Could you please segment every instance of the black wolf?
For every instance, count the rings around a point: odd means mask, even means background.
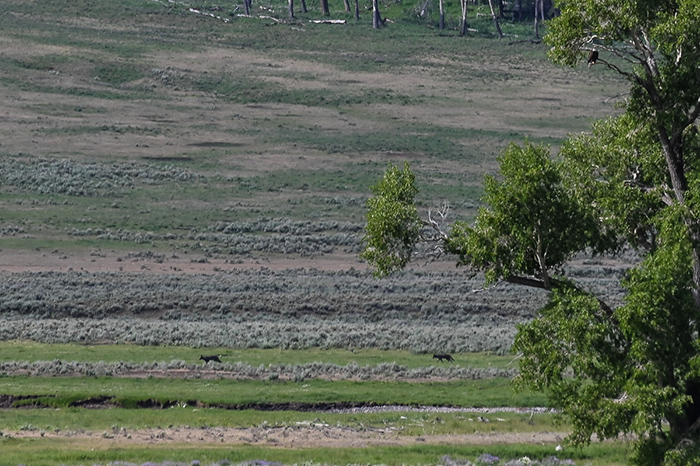
[[[447,360],[449,362],[454,362],[454,358],[451,355],[447,354],[433,354],[433,359],[437,359],[441,362],[443,362],[443,360]]]
[[[206,363],[212,361],[219,362],[219,363],[223,362],[219,359],[219,357],[215,355],[209,356],[203,356],[203,355],[198,359],[206,361],[204,362]]]

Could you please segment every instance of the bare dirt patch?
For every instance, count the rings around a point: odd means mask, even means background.
[[[18,273],[27,271],[36,272],[48,271],[127,272],[186,274],[222,273],[233,270],[262,269],[280,270],[291,269],[345,270],[351,267],[362,271],[368,267],[355,256],[348,254],[331,254],[315,257],[282,256],[239,259],[216,258],[206,257],[201,254],[170,254],[157,260],[135,256],[130,258],[126,251],[102,250],[98,253],[87,251],[70,251],[46,252],[31,250],[3,250],[0,264],[0,271]],[[431,264],[432,269],[441,265]]]
[[[405,436],[392,429],[360,429],[332,426],[319,423],[315,425],[306,425],[275,427],[236,428],[214,427],[199,428],[185,427],[158,429],[129,430],[122,428],[115,431],[94,432],[84,431],[64,431],[54,432],[32,431],[4,431],[5,437],[22,438],[69,438],[79,440],[88,440],[98,448],[104,448],[116,444],[178,444],[182,443],[195,444],[242,444],[272,446],[283,448],[312,448],[325,447],[336,448],[349,447],[358,448],[376,446],[404,446],[429,444],[436,445],[464,445],[519,444],[524,443],[544,445],[552,445],[552,452],[567,434],[562,432],[504,433],[478,433],[470,434]]]

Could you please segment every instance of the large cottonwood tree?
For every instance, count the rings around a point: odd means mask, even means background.
[[[421,239],[429,239],[442,250],[456,254],[458,265],[483,273],[488,283],[503,281],[546,289],[550,298],[533,321],[520,327],[513,350],[521,354],[519,382],[547,392],[552,402],[571,419],[574,430],[569,440],[579,445],[588,443],[594,434],[603,439],[630,433],[634,443],[633,462],[640,465],[698,465],[700,452],[700,140],[697,121],[700,110],[700,3],[696,0],[568,0],[560,4],[561,16],[549,22],[546,42],[551,46],[550,57],[556,62],[574,67],[594,50],[599,53],[592,72],[602,67],[628,78],[631,90],[622,115],[595,123],[591,132],[569,138],[554,158],[545,147],[532,144],[510,145],[500,157],[500,173],[486,179],[484,205],[473,224],[455,222],[448,230],[429,218],[422,221],[414,211],[415,185],[410,167],[388,170],[395,180],[382,186],[369,203],[364,257],[380,276],[405,265]],[[565,264],[578,253],[613,254],[628,247],[636,250],[641,260],[619,283],[626,290],[624,303],[614,305],[562,273]],[[385,221],[373,222],[380,214]]]

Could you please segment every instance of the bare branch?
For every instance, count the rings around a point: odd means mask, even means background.
[[[512,364],[517,360],[523,357],[523,353],[519,353],[516,357],[511,360],[506,366],[510,366]]]
[[[623,76],[640,84],[640,86],[643,82],[640,77],[633,73],[624,71],[616,65],[609,62],[603,59],[598,58],[597,62],[599,62],[603,64],[612,70]]]
[[[426,224],[436,231],[439,236],[443,239],[448,239],[448,234],[442,229],[442,225],[445,222],[449,212],[449,204],[445,200],[442,206],[435,212],[440,218],[440,222],[433,219],[433,210],[431,209],[428,210],[428,220]]]
[[[499,280],[492,285],[488,287],[484,287],[476,289],[472,289],[470,292],[474,294],[490,290],[499,286],[502,282],[503,284],[503,280]],[[474,276],[470,277],[473,278],[473,277]]]
[[[422,220],[422,224],[432,230],[433,234],[426,234],[422,232],[419,235],[420,240],[427,243],[435,243],[433,249],[429,252],[424,253],[428,258],[423,266],[440,258],[445,252],[445,243],[449,237],[448,233],[442,228],[446,222],[449,211],[449,205],[446,200],[441,207],[434,211],[432,208],[428,210],[428,220]],[[438,220],[434,219],[437,214]]]

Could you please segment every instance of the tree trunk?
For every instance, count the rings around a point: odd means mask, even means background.
[[[344,3],[345,11],[349,13],[350,11],[351,13],[351,9],[350,5],[349,0],[344,0]]]
[[[503,19],[504,17],[504,5],[503,0],[498,0],[499,15],[499,19]]]
[[[325,16],[329,16],[330,14],[329,9],[329,5],[328,0],[321,0],[321,4],[322,14]]]
[[[289,17],[290,19],[294,19],[294,0],[289,0],[288,3],[288,9]]]
[[[244,0],[244,4],[245,14],[246,16],[250,16],[250,10],[251,0]]]
[[[689,184],[686,175],[686,168],[683,153],[683,140],[681,135],[687,126],[681,124],[680,128],[671,126],[670,132],[662,123],[657,123],[657,131],[662,148],[676,202],[680,205],[686,206],[686,196],[689,190]],[[696,246],[692,253],[692,274],[694,286],[692,291],[696,306],[700,308],[700,252]],[[700,244],[700,222],[689,218],[686,222],[689,228],[691,237],[695,244]],[[656,93],[652,91],[648,91],[653,100]],[[661,113],[660,107],[657,112]]]
[[[545,0],[540,0],[540,19],[544,24],[545,19],[544,6]]]
[[[381,28],[384,24],[384,22],[381,17],[379,10],[378,0],[373,0],[373,29],[377,29]]]
[[[700,113],[700,99],[695,103],[694,108],[687,116],[686,120],[668,122],[658,119],[658,115],[662,115],[667,111],[666,100],[654,83],[656,78],[660,76],[657,62],[652,54],[646,54],[642,62],[642,67],[645,72],[645,79],[638,78],[637,82],[643,87],[653,105],[657,118],[655,124],[659,141],[661,145],[675,199],[679,205],[686,206],[686,196],[690,190],[684,153],[684,140],[683,135],[687,128],[693,125]],[[694,286],[692,292],[696,306],[700,309],[700,245],[700,221],[689,217],[686,221],[694,246],[692,253],[692,277]],[[644,56],[647,49],[641,45],[640,55]]]
[[[467,20],[468,6],[468,0],[460,0],[461,1],[462,15],[459,36],[463,36],[466,35],[468,28]]]
[[[360,20],[360,16],[359,11],[360,13],[359,6],[359,0],[355,0],[355,18],[358,22]]]
[[[445,23],[444,4],[444,0],[439,0],[440,19],[439,20],[439,28],[441,31],[445,29]]]
[[[302,7],[302,11],[303,13],[307,13],[308,12],[305,0],[301,0]]]
[[[534,25],[534,35],[536,39],[540,39],[539,32],[539,24],[538,9],[539,5],[542,0],[535,0],[535,4]]]
[[[489,0],[489,3],[490,9],[495,26],[499,37],[499,39],[503,38],[503,34],[501,29],[500,26],[498,18],[495,13],[495,11],[493,5],[493,0]]]

